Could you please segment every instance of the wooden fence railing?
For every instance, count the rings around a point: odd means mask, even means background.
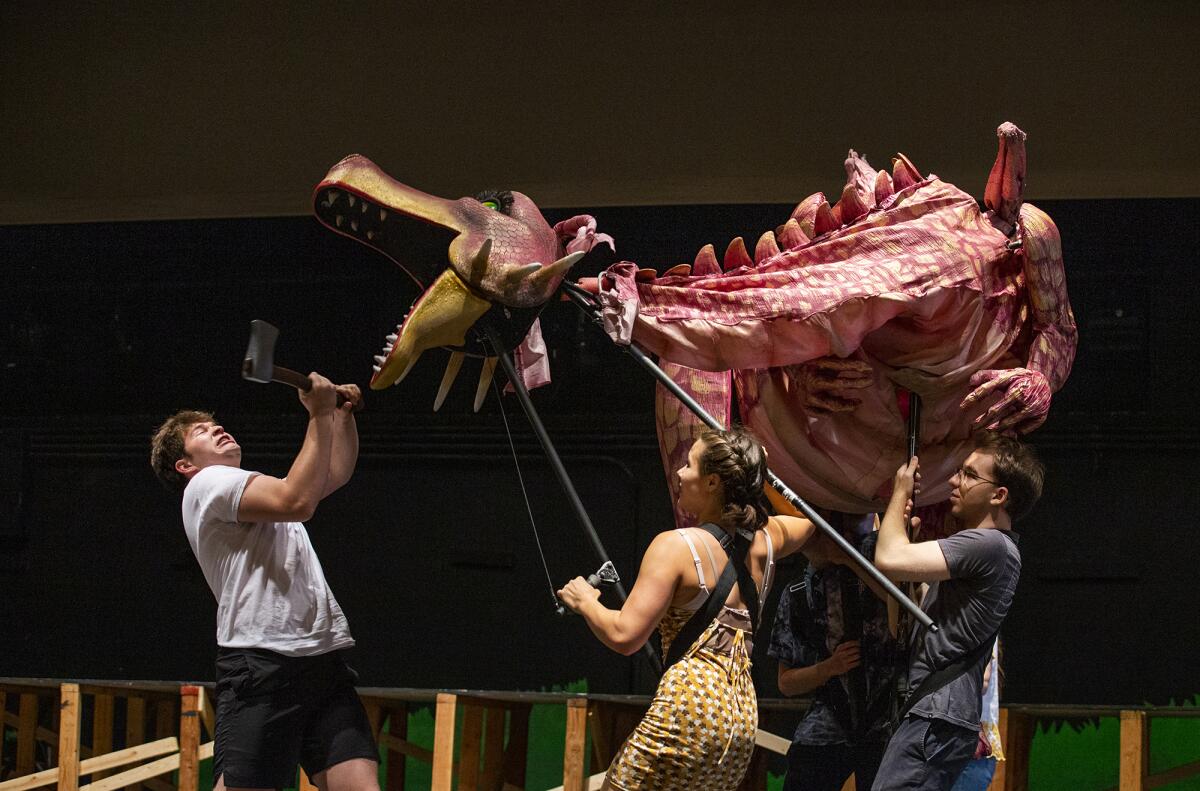
[[[11,766],[11,776],[0,782],[0,791],[22,791],[53,786],[62,791],[111,791],[124,789],[199,791],[199,763],[212,756],[215,725],[209,690],[202,684],[153,682],[0,679],[0,767]],[[382,786],[389,791],[403,791],[410,759],[429,766],[432,791],[521,791],[526,785],[530,714],[534,705],[565,706],[562,791],[598,789],[604,770],[650,704],[647,696],[506,692],[446,691],[393,688],[359,688],[359,694],[388,767]],[[1037,719],[1115,717],[1120,719],[1120,758],[1119,791],[1143,791],[1200,774],[1200,759],[1153,775],[1149,769],[1149,733],[1154,718],[1200,716],[1200,708],[1181,708],[1018,705],[1002,707],[1000,728],[1007,759],[999,764],[991,791],[1025,791],[1028,785],[1029,752]],[[790,740],[770,732],[786,730],[784,723],[807,705],[803,700],[760,700],[760,720],[768,730],[760,730],[751,767],[738,791],[765,790],[767,766],[773,755],[785,753]],[[408,715],[413,707],[433,707],[434,731],[432,748],[408,741]],[[314,788],[301,771],[297,780],[300,791]],[[3,753],[10,741],[15,746],[13,755]]]

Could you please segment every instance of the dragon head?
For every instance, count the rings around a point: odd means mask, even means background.
[[[597,242],[607,238],[594,233],[595,223],[590,217],[575,217],[551,228],[530,198],[518,192],[494,191],[452,200],[435,197],[394,180],[364,156],[354,154],[337,163],[314,189],[313,204],[317,219],[331,230],[356,240],[388,256],[414,280],[422,292],[403,321],[387,337],[382,354],[376,356],[371,388],[378,390],[401,381],[426,349],[443,346],[459,353],[486,357],[510,351],[522,343],[545,304],[556,291],[566,273]],[[433,247],[446,250],[447,260],[414,260],[410,251]]]

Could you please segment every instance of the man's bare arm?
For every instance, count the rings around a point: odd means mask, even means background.
[[[875,557],[875,565],[892,580],[928,582],[949,579],[950,575],[944,555],[936,541],[913,543],[908,538],[906,527],[911,511],[914,488],[919,477],[917,457],[914,457],[897,471],[892,496],[881,523],[878,535]]]
[[[333,384],[326,378],[314,372],[310,376],[314,385],[308,393],[300,392],[300,399],[310,413],[304,441],[285,479],[264,475],[255,476],[246,484],[238,509],[238,520],[248,522],[277,521],[304,521],[311,517],[324,494],[329,474],[333,432],[333,414],[336,396]]]
[[[359,450],[359,442],[354,408],[360,403],[362,395],[357,385],[349,384],[336,386],[336,392],[345,398],[345,402],[334,411],[332,418],[333,434],[329,475],[323,494],[322,499],[343,486],[350,480],[355,469]]]

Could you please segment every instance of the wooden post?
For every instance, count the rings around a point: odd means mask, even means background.
[[[175,734],[175,726],[174,722],[175,714],[174,702],[169,699],[161,699],[155,703],[155,735],[156,739],[166,738]]]
[[[38,699],[35,694],[27,693],[22,693],[19,698],[19,703],[15,773],[20,776],[32,773],[35,768],[35,751],[38,714]]]
[[[459,791],[477,791],[479,781],[484,709],[479,704],[468,703],[463,706],[464,719],[459,750],[459,768],[458,787]]]
[[[112,694],[96,693],[93,697],[93,723],[91,741],[92,756],[104,755],[113,751],[113,734],[114,700]],[[106,776],[110,772],[102,771],[91,772],[91,778],[93,782]]]
[[[146,707],[146,699],[139,697],[127,697],[125,701],[126,711],[125,734],[124,746],[128,748],[145,743]],[[142,784],[138,783],[128,786],[129,791],[140,791]]]
[[[453,782],[455,723],[457,704],[457,696],[447,693],[439,693],[436,700],[435,721],[435,730],[432,763],[433,764],[430,791],[451,791]]]
[[[485,789],[499,788],[502,784],[502,780],[504,764],[504,747],[506,716],[506,709],[501,707],[487,707],[486,714],[483,759],[483,767],[481,777],[481,786]]]
[[[389,748],[387,754],[386,791],[404,791],[405,783],[406,754]],[[407,740],[408,712],[407,703],[398,703],[389,710],[388,719],[388,731],[390,735],[403,740]]]
[[[1120,711],[1120,744],[1119,791],[1142,791],[1146,786],[1146,779],[1149,773],[1149,728],[1145,711],[1127,711]]]
[[[192,685],[182,685],[180,689],[179,763],[178,778],[178,791],[198,791],[199,781],[200,715],[200,687]]]
[[[59,713],[58,750],[58,791],[77,791],[79,786],[80,708],[80,694],[79,685],[75,683],[66,683],[61,685],[61,695]]]
[[[1006,760],[997,763],[989,791],[1028,791],[1028,777],[1029,757],[1033,736],[1033,719],[1028,715],[1002,706],[999,715],[998,728]]]
[[[526,775],[528,747],[528,732],[531,704],[525,703],[513,707],[510,711],[509,736],[505,751],[503,778],[504,782],[523,789],[526,784]]]
[[[587,780],[586,771],[586,742],[588,701],[583,698],[570,698],[567,702],[565,743],[563,765],[563,791],[586,791]]]

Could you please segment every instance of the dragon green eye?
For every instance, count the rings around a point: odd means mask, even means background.
[[[482,201],[482,205],[490,209],[498,211],[500,209],[500,205],[498,201],[494,200],[486,200]]]

